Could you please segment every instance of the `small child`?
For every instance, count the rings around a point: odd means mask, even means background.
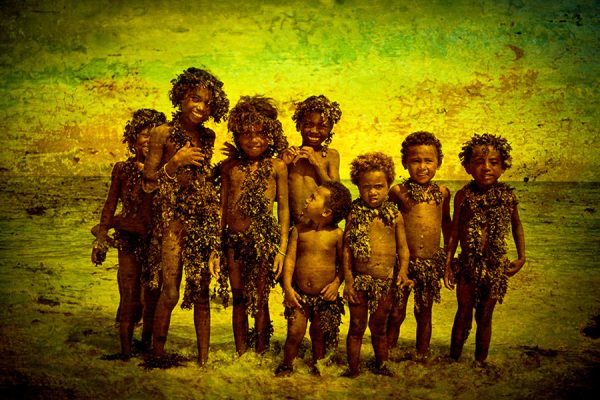
[[[332,102],[324,96],[311,96],[297,104],[295,112],[292,118],[296,123],[296,129],[301,133],[302,143],[300,147],[290,147],[283,152],[281,157],[288,166],[288,179],[292,223],[298,223],[306,200],[318,186],[325,182],[340,180],[339,173],[340,156],[337,150],[329,147],[333,135],[332,128],[340,119],[342,114],[338,102]]]
[[[349,302],[350,316],[350,324],[347,339],[347,352],[349,369],[343,376],[354,377],[359,374],[360,354],[362,340],[368,321],[376,360],[375,373],[388,376],[394,376],[385,364],[388,359],[388,349],[386,328],[392,304],[397,301],[403,286],[413,286],[407,275],[408,269],[409,254],[402,216],[395,204],[388,200],[389,187],[393,183],[395,175],[393,159],[379,151],[358,156],[351,164],[351,180],[358,187],[360,198],[354,201],[346,224],[343,255],[343,263],[345,280],[344,297]]]
[[[336,225],[348,215],[352,200],[350,192],[342,183],[331,181],[321,184],[306,201],[303,213],[303,220],[292,228],[283,273],[283,286],[285,295],[286,317],[288,321],[288,331],[284,349],[284,361],[275,371],[276,375],[289,375],[293,370],[293,362],[297,355],[306,331],[307,321],[311,320],[310,333],[312,344],[313,372],[317,374],[316,362],[324,357],[326,352],[337,347],[341,316],[344,312],[343,300],[339,295],[338,290],[343,280],[343,272],[341,265],[343,242],[343,230]]]
[[[401,145],[402,164],[408,171],[410,178],[392,188],[389,194],[390,200],[398,206],[403,216],[410,255],[408,270],[408,277],[414,281],[414,314],[417,322],[416,343],[417,357],[425,357],[429,349],[432,328],[431,317],[433,302],[440,302],[441,282],[444,278],[446,255],[445,250],[440,247],[440,239],[443,232],[445,249],[451,228],[450,205],[450,192],[448,188],[431,182],[442,163],[443,155],[440,141],[431,133],[422,131],[409,134]],[[388,343],[391,349],[397,345],[400,327],[406,315],[406,305],[411,291],[405,290],[402,297],[403,301],[393,308],[387,327]]]
[[[270,99],[259,96],[250,97],[244,96],[230,112],[228,127],[233,135],[238,157],[226,160],[221,167],[222,182],[221,189],[221,211],[228,269],[233,298],[233,326],[236,349],[240,356],[247,350],[249,332],[248,325],[248,314],[255,318],[255,350],[262,354],[268,346],[271,330],[268,302],[270,290],[281,273],[288,241],[289,220],[287,170],[283,161],[273,157],[288,146],[281,124],[277,119],[278,114]],[[277,201],[277,221],[273,215],[273,202]]]
[[[501,303],[507,290],[508,277],[517,273],[525,263],[525,238],[518,210],[518,202],[512,188],[498,180],[505,170],[511,167],[510,146],[505,138],[489,134],[475,135],[462,148],[459,157],[466,172],[472,176],[473,180],[457,192],[454,203],[454,212],[451,233],[447,253],[445,284],[448,288],[453,289],[455,276],[457,280],[457,295],[458,307],[452,331],[450,357],[458,361],[471,326],[474,308],[477,326],[475,360],[483,365],[487,357],[491,338],[492,315],[496,302]],[[517,253],[518,259],[511,262],[507,259],[507,249],[506,238],[511,228]],[[456,272],[452,270],[452,259],[459,243],[461,248]]]
[[[98,265],[104,261],[109,242],[113,242],[118,250],[119,267],[117,276],[120,296],[119,310],[117,316],[120,332],[121,352],[117,357],[127,361],[131,356],[134,325],[139,321],[143,309],[143,321],[142,344],[149,347],[152,335],[154,312],[158,292],[145,286],[142,296],[142,275],[148,267],[147,260],[151,212],[151,196],[142,190],[142,173],[148,150],[149,132],[155,126],[167,122],[164,113],[151,109],[140,109],[135,111],[131,120],[126,123],[123,139],[133,156],[122,162],[118,162],[113,166],[110,189],[102,211],[100,224],[91,229],[95,237],[92,253],[92,262]],[[114,239],[109,237],[108,232],[111,227],[115,229]],[[115,215],[119,200],[122,205],[121,213]]]
[[[178,108],[170,123],[159,126],[152,131],[150,142],[150,150],[144,171],[144,183],[146,191],[156,191],[154,202],[158,224],[152,248],[153,270],[152,283],[157,286],[162,282],[161,292],[156,311],[153,340],[154,365],[168,366],[170,359],[164,350],[172,312],[179,299],[182,276],[185,271],[186,282],[181,308],[193,308],[198,350],[198,364],[203,365],[208,359],[210,324],[209,288],[211,271],[218,269],[221,246],[218,191],[213,184],[213,170],[211,161],[216,133],[203,125],[210,118],[219,123],[228,112],[229,102],[222,88],[223,83],[207,71],[191,67],[173,79],[170,97],[173,106]]]

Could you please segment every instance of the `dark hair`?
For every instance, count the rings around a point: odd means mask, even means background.
[[[321,186],[329,190],[330,194],[329,198],[326,203],[326,206],[332,210],[333,217],[332,222],[335,226],[342,220],[346,218],[351,208],[352,200],[350,191],[341,183],[337,181],[329,181],[323,183]]]
[[[130,152],[135,153],[135,145],[139,133],[148,128],[152,128],[158,125],[166,123],[166,117],[164,113],[151,109],[144,108],[138,110],[133,113],[132,119],[127,122],[124,130],[122,143],[127,144]]]
[[[401,153],[403,166],[406,168],[406,164],[409,150],[411,146],[426,145],[430,145],[435,147],[437,152],[438,160],[438,164],[441,165],[443,158],[442,146],[440,141],[436,138],[434,134],[424,131],[418,131],[408,135],[402,143]]]
[[[223,89],[223,83],[210,73],[205,70],[192,67],[190,67],[171,81],[172,87],[169,93],[169,97],[174,107],[179,107],[182,101],[188,94],[192,90],[198,87],[204,87],[211,92],[211,98],[209,102],[211,112],[211,116],[215,122],[219,122],[225,118],[229,108],[229,101]]]
[[[336,102],[331,102],[328,98],[323,95],[311,96],[303,101],[296,104],[296,109],[291,119],[296,123],[297,132],[301,130],[301,123],[307,113],[312,112],[317,112],[321,114],[325,122],[332,127],[341,119],[342,112],[338,103]],[[332,142],[333,131],[330,131],[324,142],[324,148]]]
[[[388,185],[392,184],[395,178],[395,169],[393,159],[384,153],[380,152],[372,152],[360,155],[353,160],[350,165],[351,169],[350,174],[352,183],[358,186],[360,175],[366,172],[375,171],[381,171],[385,174]]]
[[[272,103],[272,99],[262,96],[257,95],[255,96],[242,96],[238,102],[232,109],[229,116],[228,125],[228,129],[232,133],[235,144],[240,151],[239,136],[245,134],[250,126],[257,124],[262,124],[262,131],[259,133],[269,140],[269,147],[264,154],[265,157],[271,157],[284,150],[288,145],[287,140],[283,132],[282,124],[277,120],[278,114],[277,110]]]
[[[463,166],[465,166],[470,163],[473,153],[474,148],[477,146],[483,146],[486,152],[488,146],[491,146],[499,152],[502,159],[502,168],[505,170],[510,168],[512,164],[512,158],[510,154],[512,148],[506,139],[492,134],[485,133],[481,135],[476,134],[468,141],[464,143],[462,150],[459,154],[459,158]]]

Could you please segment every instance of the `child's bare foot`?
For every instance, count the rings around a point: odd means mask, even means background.
[[[358,377],[360,375],[360,371],[358,370],[354,370],[348,369],[343,373],[342,372],[341,377],[354,378]]]
[[[392,377],[396,376],[395,375],[387,366],[385,363],[375,368],[373,372],[378,375]]]
[[[312,365],[311,370],[311,374],[314,376],[321,376],[321,374],[317,366],[316,365]]]
[[[113,361],[116,360],[125,361],[129,361],[131,358],[131,354],[117,353],[113,354],[107,354],[100,357],[103,360]]]
[[[284,364],[280,364],[276,369],[275,372],[275,376],[278,377],[282,377],[289,376],[291,375],[293,371],[293,367]]]

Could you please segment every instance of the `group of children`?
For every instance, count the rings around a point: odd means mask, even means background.
[[[513,190],[497,180],[510,165],[510,147],[505,139],[491,134],[476,135],[466,142],[458,158],[473,180],[455,194],[453,218],[450,214],[450,190],[432,181],[443,160],[441,142],[430,132],[416,132],[407,136],[401,146],[402,164],[411,178],[393,186],[396,177],[393,159],[380,151],[363,154],[351,161],[351,179],[360,193],[353,202],[349,190],[339,182],[340,153],[329,146],[341,112],[339,105],[323,96],[312,96],[297,105],[292,118],[303,140],[299,146],[289,146],[271,98],[243,96],[231,110],[221,81],[205,70],[190,67],[173,80],[169,98],[177,109],[169,123],[158,111],[143,109],[135,112],[125,131],[124,139],[133,155],[128,161],[116,164],[100,223],[94,230],[93,263],[101,263],[109,244],[119,249],[119,270],[121,359],[131,357],[133,328],[143,314],[142,346],[157,359],[166,357],[165,344],[172,311],[179,300],[182,277],[186,275],[182,308],[193,308],[200,366],[207,362],[210,331],[210,277],[214,277],[225,306],[229,303],[231,290],[233,336],[237,353],[241,355],[252,345],[259,354],[267,350],[272,329],[268,303],[270,291],[278,282],[283,287],[287,334],[282,362],[275,372],[277,376],[290,374],[309,322],[314,373],[319,374],[315,363],[338,344],[340,324],[346,301],[351,315],[346,342],[348,369],[343,375],[353,377],[360,373],[360,353],[364,333],[368,324],[375,356],[375,374],[393,375],[387,364],[389,349],[397,344],[410,293],[414,291],[414,312],[417,323],[416,357],[426,358],[430,346],[432,303],[439,302],[442,283],[457,292],[458,308],[452,330],[450,356],[458,360],[472,324],[473,309],[477,324],[475,360],[485,362],[491,337],[491,319],[495,303],[503,301],[508,279],[525,264],[524,235]],[[234,144],[227,143],[223,151],[227,159],[215,166],[211,162],[216,134],[203,124],[210,118],[219,122],[227,117]],[[507,261],[506,237],[512,231],[519,259]],[[453,258],[459,243],[462,251],[457,261]],[[122,201],[121,213],[115,215],[117,202]],[[254,328],[250,330],[248,318],[254,318]],[[345,230],[337,225],[345,219]],[[343,299],[338,293],[343,282]],[[113,228],[114,238],[107,234]]]

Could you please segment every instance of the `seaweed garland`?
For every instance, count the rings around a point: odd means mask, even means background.
[[[424,185],[419,184],[410,178],[404,181],[403,184],[407,189],[407,194],[410,199],[417,203],[427,203],[433,201],[439,205],[443,199],[443,195],[439,187],[436,183],[431,182],[431,181]]]
[[[352,202],[352,204],[346,238],[348,244],[352,252],[354,257],[363,262],[367,262],[370,258],[371,252],[371,248],[369,238],[369,232],[371,224],[375,218],[380,218],[386,226],[392,226],[399,212],[397,206],[389,200],[385,200],[381,206],[377,208],[370,208],[360,197]]]
[[[250,170],[251,164],[250,160],[242,160],[238,167],[243,171],[245,177],[241,187],[242,192],[236,204],[242,215],[251,219],[250,225],[246,231],[236,233],[226,232],[227,247],[233,249],[235,259],[240,260],[244,282],[244,288],[248,301],[247,312],[254,318],[259,309],[268,303],[268,298],[271,288],[275,286],[274,273],[271,268],[278,250],[278,246],[280,239],[280,228],[274,216],[268,200],[265,196],[268,180],[273,171],[272,160],[268,158],[260,161],[255,171]],[[265,283],[262,293],[258,293],[258,285],[260,281]],[[261,304],[257,303],[261,297]]]
[[[392,303],[397,304],[403,297],[402,291],[398,289],[397,285],[393,284],[394,280],[390,278],[383,279],[374,277],[370,275],[361,274],[355,277],[353,287],[357,291],[363,291],[367,292],[369,313],[374,313],[377,309],[382,298],[388,294],[392,296]]]
[[[505,273],[510,261],[506,258],[507,250],[506,238],[510,230],[512,212],[518,201],[512,189],[507,184],[497,183],[482,193],[473,180],[465,186],[465,199],[462,206],[470,211],[471,217],[467,226],[467,239],[464,245],[465,251],[459,255],[461,273],[474,280],[478,288],[482,285],[489,287],[491,297],[497,299],[501,303],[508,286],[508,278]],[[487,232],[487,242],[483,243],[485,229]],[[476,297],[479,302],[479,292],[477,288]]]
[[[441,280],[444,277],[445,269],[446,254],[443,249],[438,249],[431,258],[424,259],[424,258],[411,257],[408,270],[408,277],[415,281],[414,292],[414,307],[417,311],[423,306],[433,302],[439,303],[441,300],[440,291],[441,293]]]

